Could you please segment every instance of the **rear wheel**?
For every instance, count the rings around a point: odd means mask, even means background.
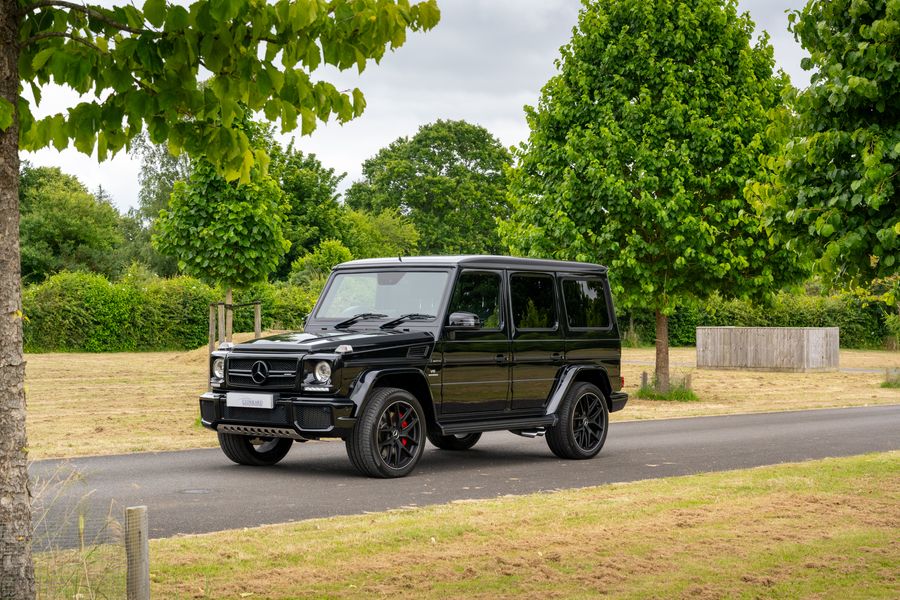
[[[479,440],[482,434],[479,432],[466,434],[452,435],[445,435],[429,432],[427,434],[428,440],[436,447],[443,450],[462,451],[472,448]]]
[[[403,477],[414,469],[423,452],[426,435],[424,412],[420,404],[414,396],[405,390],[385,387],[376,389],[364,406],[351,434],[346,441],[347,453],[354,466],[362,473],[372,477],[387,478]]]
[[[218,433],[218,438],[221,449],[228,458],[238,464],[254,466],[268,466],[276,464],[286,456],[293,444],[293,440],[286,438],[272,438],[223,433]]]
[[[580,382],[573,385],[567,393],[560,405],[557,414],[559,418],[558,423],[548,431],[546,437],[548,445],[552,452],[561,458],[572,459],[588,459],[598,454],[604,445],[607,434],[609,419],[608,407],[603,393],[594,385],[586,382]]]

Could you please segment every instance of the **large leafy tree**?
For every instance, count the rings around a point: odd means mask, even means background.
[[[275,143],[269,153],[271,157],[270,173],[276,178],[285,195],[286,208],[285,235],[292,245],[277,268],[276,277],[283,279],[289,274],[295,261],[325,240],[344,238],[346,227],[344,218],[345,208],[339,203],[337,189],[346,174],[336,174],[334,169],[325,167],[314,154],[306,154],[296,148],[292,141],[284,150]]]
[[[810,0],[803,9],[790,15],[794,36],[810,54],[801,65],[813,72],[810,86],[790,98],[790,108],[795,118],[782,119],[773,132],[784,140],[781,150],[766,161],[770,175],[752,187],[751,194],[761,199],[770,219],[779,224],[786,240],[798,239],[820,259],[821,273],[834,284],[844,286],[865,285],[874,278],[886,278],[900,270],[900,82],[900,4],[894,0]]]
[[[621,305],[651,309],[656,313],[656,383],[664,392],[668,387],[668,316],[678,304],[702,299],[715,291],[737,295],[760,293],[797,274],[792,253],[772,244],[761,222],[741,193],[746,180],[756,172],[760,154],[768,150],[764,131],[787,83],[784,76],[773,74],[773,52],[764,34],[752,45],[753,24],[747,15],[738,15],[734,0],[586,0],[571,42],[562,48],[558,74],[545,85],[537,108],[526,108],[531,134],[517,152],[519,163],[510,180],[513,218],[502,226],[503,235],[514,251],[533,255],[598,262],[610,265],[614,294]]]
[[[23,351],[18,231],[18,149],[64,148],[73,142],[77,149],[103,159],[124,148],[145,129],[153,143],[167,143],[172,151],[205,157],[229,179],[248,180],[253,167],[265,151],[253,151],[246,133],[237,126],[248,111],[263,111],[269,120],[280,119],[283,129],[310,133],[318,122],[335,116],[342,122],[361,114],[366,103],[360,90],[342,92],[326,81],[316,81],[311,74],[322,65],[361,69],[405,41],[407,31],[433,28],[440,16],[434,0],[411,4],[405,0],[195,0],[185,7],[162,0],[146,0],[140,7],[126,2],[111,8],[59,0],[0,0],[0,499],[0,597],[18,599],[34,596],[29,493],[27,485]],[[50,82],[70,87],[83,98],[65,113],[36,119],[31,102],[39,103],[42,89]],[[23,96],[27,87],[32,99]]]
[[[64,174],[58,168],[28,167],[24,172],[20,212],[21,260],[22,276],[25,281],[38,281],[61,270],[84,270],[102,273],[112,277],[121,265],[117,264],[118,250],[124,241],[121,231],[121,218],[117,210],[105,199],[95,197],[74,177]]]
[[[439,121],[422,127],[412,138],[400,137],[363,164],[363,179],[351,186],[346,195],[347,204],[354,208],[375,212],[391,208],[409,217],[420,234],[419,249],[425,253],[441,254],[458,253],[493,253],[500,249],[495,219],[505,219],[509,212],[505,194],[506,186],[505,168],[510,164],[510,154],[494,136],[483,127],[462,121]]]

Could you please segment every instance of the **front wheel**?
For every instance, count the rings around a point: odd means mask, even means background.
[[[219,432],[218,438],[221,449],[229,459],[238,464],[254,466],[269,466],[277,463],[284,458],[292,446],[293,440],[286,438],[264,438],[245,435],[223,433]]]
[[[462,451],[472,448],[479,440],[482,434],[479,432],[466,434],[452,435],[445,435],[429,432],[427,434],[428,440],[436,447],[443,450]]]
[[[585,382],[578,382],[570,388],[560,405],[557,413],[559,418],[558,423],[547,432],[546,439],[549,447],[554,454],[561,458],[570,459],[590,459],[600,452],[606,440],[609,420],[608,408],[603,393],[595,385]]]
[[[354,466],[365,475],[381,478],[403,477],[414,469],[423,452],[426,434],[426,427],[423,409],[415,397],[405,390],[385,387],[376,389],[363,407],[351,435],[346,440],[347,453]]]

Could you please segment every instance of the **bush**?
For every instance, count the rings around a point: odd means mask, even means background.
[[[767,304],[755,304],[745,300],[727,300],[714,296],[700,306],[679,307],[669,320],[669,341],[672,346],[690,346],[696,344],[696,327],[701,326],[794,327],[828,327],[835,326],[840,328],[840,345],[844,348],[882,348],[889,333],[887,319],[883,306],[879,304],[866,304],[852,296],[810,296],[779,293]],[[635,337],[645,344],[652,344],[655,339],[655,316],[648,311],[623,311],[619,316],[619,327],[625,333],[633,323],[635,335],[630,338],[633,344]]]
[[[63,272],[49,278],[43,283],[26,287],[23,294],[26,352],[86,351],[97,352],[185,350],[202,346],[207,342],[209,304],[222,300],[224,293],[189,276],[166,279],[128,275],[120,283],[111,283],[101,275]],[[319,294],[319,289],[265,283],[235,292],[235,304],[258,300],[262,302],[263,328],[300,329]],[[233,331],[253,331],[253,308],[248,306],[235,309]]]

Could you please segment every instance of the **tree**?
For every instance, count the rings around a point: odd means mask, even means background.
[[[290,272],[295,261],[325,240],[344,238],[346,234],[345,209],[338,201],[338,186],[346,174],[336,175],[334,169],[324,167],[314,154],[307,154],[295,149],[293,141],[284,149],[275,144],[269,153],[271,157],[270,173],[277,179],[284,193],[287,206],[285,228],[285,234],[292,247],[285,255],[276,272],[276,277],[285,278]]]
[[[510,195],[514,215],[501,228],[504,239],[516,253],[607,263],[615,296],[622,306],[653,309],[656,316],[656,382],[660,391],[668,391],[668,317],[678,303],[691,303],[716,291],[740,296],[762,293],[801,274],[792,252],[772,244],[762,223],[742,194],[743,183],[756,172],[759,155],[769,149],[763,133],[787,83],[784,75],[773,75],[773,53],[765,34],[752,47],[753,24],[747,15],[738,15],[734,0],[616,0],[586,2],[570,43],[562,48],[559,71],[543,88],[538,108],[526,107],[531,134],[516,153],[519,164],[511,176]]]
[[[0,597],[16,599],[34,597],[29,496],[26,462],[24,375],[18,233],[18,149],[36,150],[51,145],[61,150],[74,141],[75,148],[103,160],[126,147],[145,127],[152,143],[167,143],[173,152],[207,157],[230,180],[248,181],[253,165],[265,160],[264,151],[252,151],[247,135],[237,127],[247,112],[264,111],[269,121],[280,119],[284,132],[299,127],[304,135],[332,116],[343,122],[361,114],[366,104],[361,91],[342,92],[326,81],[314,81],[310,75],[323,63],[342,69],[364,69],[370,59],[378,62],[388,49],[404,44],[407,30],[430,30],[440,17],[435,0],[410,5],[407,0],[278,0],[271,3],[246,0],[194,1],[186,7],[159,0],[146,0],[141,7],[126,3],[110,8],[58,0],[0,0],[0,499]],[[40,103],[42,88],[51,83],[69,86],[84,99],[63,113],[36,119],[22,89],[27,85],[35,102]]]
[[[415,136],[399,138],[363,164],[363,180],[353,184],[345,195],[348,206],[377,213],[391,208],[409,217],[421,236],[418,249],[426,254],[496,253],[500,248],[495,219],[504,219],[510,211],[505,197],[506,181],[504,170],[510,163],[510,153],[485,128],[462,121],[440,121],[421,127]]]
[[[296,260],[292,265],[290,280],[292,284],[309,288],[317,288],[321,290],[331,270],[335,265],[348,261],[353,258],[350,250],[339,241],[332,239],[327,239],[318,244],[314,251]]]
[[[90,194],[76,178],[64,174],[57,168],[29,168],[24,179],[30,183],[23,188],[20,223],[22,277],[26,281],[39,281],[61,270],[83,270],[101,273],[108,276],[115,275],[120,266],[116,262],[116,251],[123,241],[120,229],[120,214],[111,204]]]
[[[782,119],[773,133],[784,143],[766,162],[769,174],[751,188],[750,194],[761,202],[769,218],[780,227],[783,239],[800,241],[819,258],[819,270],[833,285],[864,286],[873,279],[888,277],[900,271],[900,75],[897,49],[900,45],[900,6],[890,1],[810,0],[803,9],[789,15],[793,35],[811,55],[802,62],[803,69],[813,70],[810,87],[788,98],[794,117]]]
[[[420,234],[410,220],[390,208],[377,213],[349,209],[344,216],[349,231],[342,241],[350,250],[355,258],[362,258],[408,256],[416,252]]]
[[[139,180],[140,188],[138,198],[139,204],[138,215],[147,223],[152,223],[159,215],[160,211],[167,208],[175,183],[188,180],[191,173],[191,163],[189,155],[183,153],[176,156],[171,153],[167,145],[151,143],[146,133],[141,133],[133,142],[131,153],[139,157],[141,161]]]

